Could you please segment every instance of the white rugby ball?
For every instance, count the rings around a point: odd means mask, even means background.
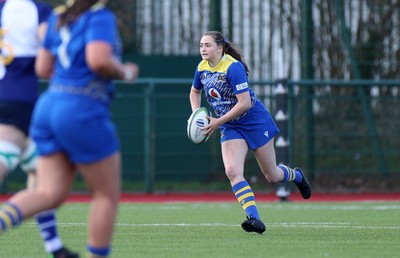
[[[208,116],[212,116],[211,112],[205,107],[199,107],[192,113],[188,120],[187,129],[187,134],[189,139],[196,144],[200,144],[205,142],[208,140],[209,136],[205,135],[203,131],[201,129],[209,124],[209,120],[205,117]]]

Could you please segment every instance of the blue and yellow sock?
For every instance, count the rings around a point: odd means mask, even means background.
[[[282,180],[282,182],[292,181],[297,184],[301,182],[302,180],[302,174],[298,171],[291,168],[285,165],[282,165],[282,164],[277,167],[281,168],[284,174],[284,176]]]
[[[242,181],[233,186],[232,188],[235,195],[241,205],[243,209],[246,213],[248,218],[253,218],[260,219],[257,209],[254,194],[247,181]]]
[[[23,221],[23,217],[21,212],[19,208],[15,205],[9,202],[6,202],[0,209],[0,234],[1,234],[18,225]]]
[[[108,257],[109,253],[110,255],[111,248],[109,246],[100,248],[89,246],[91,245],[87,245],[87,249],[88,257],[97,257],[99,258],[104,257]]]
[[[45,243],[45,249],[47,253],[51,253],[55,252],[59,250],[63,247],[62,244],[61,240],[58,235],[57,228],[57,223],[55,211],[54,209],[52,210],[45,211],[40,213],[35,216],[36,218],[37,224],[40,230],[41,235]]]

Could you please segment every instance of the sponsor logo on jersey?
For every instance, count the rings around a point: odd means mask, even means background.
[[[217,100],[221,100],[221,95],[218,90],[214,88],[210,88],[208,91],[208,95]]]
[[[249,83],[246,82],[236,85],[236,90],[238,91],[248,88],[248,84]]]

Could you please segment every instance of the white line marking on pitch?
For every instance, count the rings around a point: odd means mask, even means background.
[[[356,225],[351,223],[341,222],[299,222],[297,223],[266,223],[266,227],[298,227],[321,228],[346,228],[369,229],[400,229],[400,226],[376,226]],[[241,226],[238,224],[212,223],[145,223],[141,224],[121,223],[117,223],[116,226],[121,227],[213,227],[217,226],[222,227],[234,227]],[[58,225],[62,227],[77,226],[86,226],[86,223],[58,223]],[[36,223],[26,223],[27,226],[35,226],[36,228]]]

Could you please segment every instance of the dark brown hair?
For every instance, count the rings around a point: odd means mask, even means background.
[[[222,45],[224,53],[231,55],[234,58],[239,61],[244,65],[245,69],[247,75],[249,75],[249,69],[247,65],[241,52],[241,50],[231,43],[225,38],[221,32],[217,31],[209,31],[205,33],[204,32],[203,36],[211,36],[217,44],[218,45]]]
[[[74,0],[71,5],[66,5],[65,11],[60,14],[59,21],[57,25],[58,28],[76,20],[80,15],[89,9],[99,1],[97,0]]]

